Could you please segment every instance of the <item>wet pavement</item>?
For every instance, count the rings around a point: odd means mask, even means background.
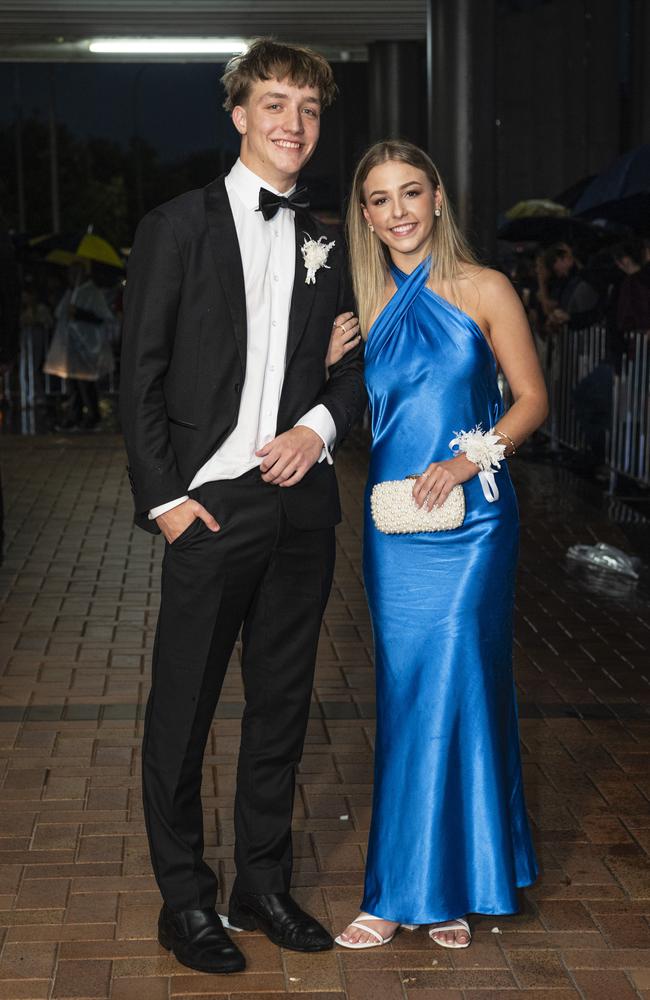
[[[537,884],[522,895],[522,913],[512,917],[475,917],[472,948],[454,952],[435,947],[422,928],[380,949],[353,953],[339,949],[315,957],[279,950],[258,933],[237,936],[249,960],[247,972],[225,978],[192,973],[167,956],[154,939],[160,899],[149,866],[140,799],[139,748],[157,606],[161,542],[132,527],[130,495],[120,438],[109,434],[0,439],[6,508],[6,555],[0,581],[0,1000],[99,998],[134,1000],[205,997],[279,1000],[292,994],[323,1000],[482,1000],[533,998],[616,1000],[650,996],[650,624],[647,583],[580,569],[564,558],[569,544],[605,541],[630,551],[647,543],[649,528],[619,503],[603,501],[590,485],[563,470],[517,458],[513,463],[522,509],[522,549],[517,601],[515,660],[527,797],[542,873]],[[370,629],[360,576],[360,522],[366,446],[360,436],[342,450],[337,460],[346,519],[339,529],[335,583],[322,630],[315,693],[295,812],[295,897],[336,932],[358,911],[371,796],[374,703]],[[218,869],[225,899],[232,880],[232,801],[242,689],[235,661],[228,676],[206,757],[204,792],[207,858]]]

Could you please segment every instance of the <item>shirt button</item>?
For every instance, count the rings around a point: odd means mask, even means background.
[[[279,280],[279,276],[276,274],[273,275],[274,281],[278,282]]]
[[[269,371],[272,372],[273,372],[276,370],[276,366],[274,365],[270,365],[269,367]]]
[[[277,327],[277,321],[273,320],[272,321],[272,327]]]

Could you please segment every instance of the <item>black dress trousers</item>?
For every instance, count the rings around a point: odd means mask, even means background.
[[[218,520],[222,529],[214,534],[198,519],[164,551],[161,585],[161,604],[153,656],[152,685],[147,705],[143,746],[143,801],[153,869],[164,900],[172,910],[214,907],[217,895],[217,877],[203,859],[203,818],[200,792],[204,750],[233,645],[242,629],[242,666],[245,694],[235,805],[237,886],[259,894],[288,891],[292,868],[291,827],[296,767],[302,752],[307,723],[321,620],[331,586],[334,562],[334,528],[297,529],[285,518],[279,487],[264,483],[257,468],[236,480],[208,483],[191,492]]]

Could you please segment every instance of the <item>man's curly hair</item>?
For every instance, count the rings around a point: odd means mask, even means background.
[[[312,87],[320,90],[321,106],[324,110],[333,103],[337,93],[337,88],[330,64],[322,55],[305,46],[279,42],[269,38],[261,38],[254,41],[244,53],[234,56],[228,63],[221,81],[226,91],[225,110],[231,112],[237,106],[246,103],[252,84],[261,80],[277,79],[282,80],[287,79],[299,87]]]

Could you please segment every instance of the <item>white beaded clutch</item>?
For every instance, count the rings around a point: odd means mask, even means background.
[[[439,507],[428,510],[425,504],[421,509],[417,505],[412,494],[413,485],[412,480],[419,477],[411,476],[401,480],[386,481],[375,484],[371,492],[370,500],[372,517],[376,527],[381,533],[394,534],[443,531],[455,529],[461,526],[464,520],[466,506],[464,492],[461,484],[454,486],[444,503]]]

